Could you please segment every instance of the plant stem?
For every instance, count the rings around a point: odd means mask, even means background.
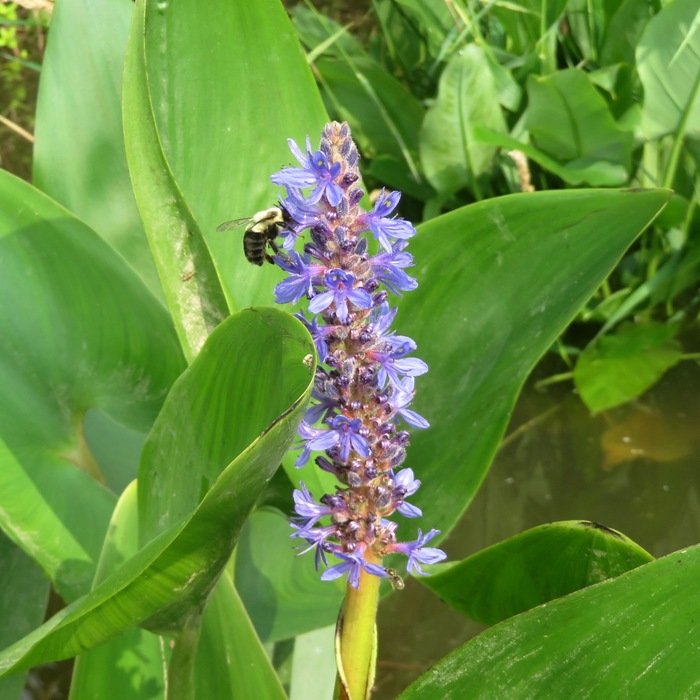
[[[347,592],[342,615],[339,644],[339,664],[342,664],[341,675],[345,681],[344,686],[349,700],[364,700],[368,698],[374,678],[374,664],[376,660],[375,637],[375,625],[379,594],[380,578],[361,570],[358,590],[348,584]]]
[[[201,610],[187,620],[179,634],[175,637],[168,672],[166,700],[194,700],[194,669],[195,659],[201,628]]]

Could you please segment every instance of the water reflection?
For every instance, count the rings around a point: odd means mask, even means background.
[[[501,449],[484,484],[462,520],[443,546],[452,560],[462,558],[531,527],[552,521],[582,519],[596,521],[625,533],[657,558],[700,541],[700,366],[689,361],[677,366],[637,403],[592,418],[578,398],[560,386],[541,392],[527,386],[515,408],[508,434],[529,423]],[[482,626],[458,614],[413,580],[408,581],[405,589],[381,603],[379,619],[379,661],[375,700],[391,699],[439,659],[483,630]]]

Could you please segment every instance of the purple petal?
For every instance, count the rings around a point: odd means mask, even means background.
[[[366,458],[370,456],[371,452],[368,441],[362,436],[356,433],[352,433],[350,437],[350,441],[354,450],[355,450],[360,457]]]
[[[334,300],[335,295],[331,290],[317,295],[312,298],[308,306],[309,311],[313,313],[318,313],[328,308]]]
[[[405,408],[398,411],[398,412],[407,423],[413,427],[420,429],[424,429],[430,426],[429,422],[424,418],[414,411]]]
[[[336,315],[339,320],[342,324],[346,323],[348,319],[348,309],[347,304],[344,298],[340,299],[341,300],[336,299]]]
[[[407,220],[397,218],[395,219],[381,219],[381,227],[385,234],[392,237],[402,239],[406,239],[414,236],[416,232],[414,227]]]
[[[371,308],[372,304],[372,297],[366,290],[360,289],[350,289],[347,295],[348,299],[358,308],[363,309]]]
[[[329,182],[325,190],[326,198],[329,204],[333,207],[337,207],[340,203],[342,199],[342,189],[335,183]],[[333,165],[339,165],[338,163]]]
[[[429,369],[428,365],[422,360],[415,358],[403,358],[394,360],[394,367],[396,371],[409,376],[418,376],[426,373]]]
[[[419,508],[410,504],[403,502],[397,507],[397,511],[405,517],[410,518],[422,517],[422,510]]]

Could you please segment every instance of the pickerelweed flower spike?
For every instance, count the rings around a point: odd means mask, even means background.
[[[316,373],[312,402],[299,429],[301,451],[295,465],[302,468],[314,451],[326,453],[316,457],[316,465],[337,477],[343,485],[316,501],[304,484],[294,494],[293,538],[307,541],[302,551],[315,551],[316,566],[327,565],[326,554],[332,554],[340,561],[323,572],[323,581],[345,576],[355,589],[364,575],[397,578],[380,564],[384,556],[394,552],[408,556],[408,570],[421,574],[420,564],[432,564],[447,557],[441,550],[423,545],[439,533],[435,529],[411,542],[396,542],[397,523],[386,519],[396,512],[407,518],[420,517],[421,510],[406,501],[421,485],[411,468],[402,468],[410,435],[402,427],[428,428],[427,420],[408,407],[415,393],[415,378],[428,371],[428,365],[411,354],[418,348],[413,340],[389,330],[397,314],[387,301],[389,292],[398,294],[416,289],[417,281],[403,270],[413,265],[413,258],[405,249],[416,230],[409,222],[393,215],[401,196],[399,192],[381,192],[370,212],[359,206],[364,194],[359,185],[358,153],[347,124],[330,123],[323,131],[319,150],[314,151],[307,137],[305,152],[290,138],[289,146],[300,167],[286,167],[272,176],[273,183],[286,187],[286,195],[279,202],[291,219],[281,233],[285,239],[273,261],[289,275],[274,290],[277,303],[297,303],[305,298],[310,320],[303,312],[296,314],[312,334],[321,364]],[[299,253],[293,249],[305,229],[311,236]]]

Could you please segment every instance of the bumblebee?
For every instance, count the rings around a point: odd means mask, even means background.
[[[243,239],[243,246],[245,257],[250,263],[260,266],[266,261],[273,263],[272,257],[266,252],[268,244],[275,254],[280,251],[274,241],[284,228],[293,222],[289,212],[282,206],[271,208],[258,212],[252,217],[234,220],[222,223],[216,228],[217,232],[234,230],[245,225],[246,227]]]

